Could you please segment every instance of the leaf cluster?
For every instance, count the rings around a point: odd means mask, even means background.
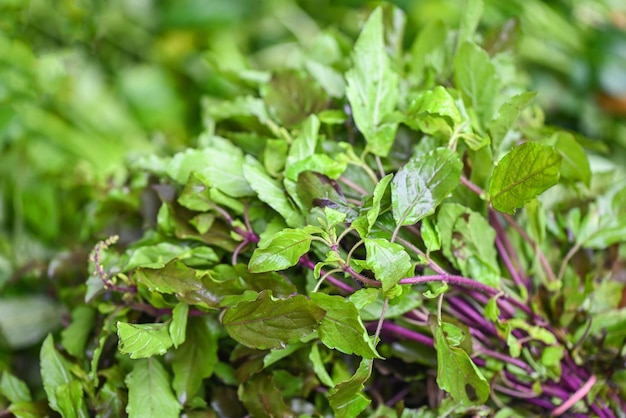
[[[43,393],[34,397],[18,370],[3,366],[0,381],[0,404],[18,418],[58,413],[64,416],[331,416],[523,416],[548,412],[555,416],[571,413],[611,416],[624,408],[625,373],[614,370],[624,362],[624,283],[615,277],[623,273],[626,185],[624,171],[593,154],[583,136],[542,123],[532,92],[526,92],[508,50],[496,48],[476,32],[485,6],[481,0],[469,0],[457,25],[434,20],[409,39],[405,37],[406,14],[388,3],[369,11],[354,41],[338,31],[317,29],[291,46],[295,62],[263,68],[235,60],[213,69],[225,84],[223,95],[209,94],[201,99],[202,125],[194,145],[175,153],[150,153],[132,158],[119,177],[95,204],[94,214],[108,219],[101,231],[118,233],[97,243],[89,255],[89,274],[82,284],[62,290],[70,308],[63,331],[53,335],[56,323],[38,327],[34,335],[16,338],[19,322],[0,314],[1,344],[18,350],[47,335],[38,352]],[[122,84],[132,101],[142,97],[142,86],[163,76],[135,69]],[[22,300],[34,306],[29,315],[44,324],[62,308],[44,298]],[[120,206],[146,224],[141,231],[105,227],[125,214],[110,217]],[[143,97],[139,121],[156,129],[160,123]],[[114,172],[104,155],[96,175],[106,177]],[[181,136],[181,126],[163,124],[157,128]],[[203,18],[183,13],[169,17],[189,22]],[[44,116],[28,101],[25,115]],[[16,312],[4,302],[0,309]]]

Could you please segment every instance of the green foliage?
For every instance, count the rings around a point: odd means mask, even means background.
[[[410,225],[414,224],[428,215],[433,213],[435,208],[458,186],[462,165],[457,154],[447,148],[438,148],[422,155],[418,154],[399,170],[392,183],[392,198],[394,219],[398,225]]]
[[[397,104],[399,79],[391,64],[391,60],[385,50],[383,20],[383,14],[382,9],[376,9],[369,17],[356,42],[352,54],[353,66],[346,74],[347,87],[346,96],[351,106],[355,124],[363,135],[368,146],[368,150],[379,156],[387,156],[394,140],[397,124],[389,119]]]
[[[496,74],[496,69],[489,57],[487,53],[474,43],[468,42],[462,44],[454,59],[454,74],[455,82],[462,94],[466,105],[472,113],[476,115],[477,119],[476,123],[479,128],[484,128],[488,122],[492,119],[495,108],[499,81]]]
[[[372,342],[360,318],[359,313],[354,304],[339,296],[332,296],[319,293],[315,293],[310,296],[316,304],[326,311],[318,329],[320,340],[329,348],[338,350],[346,354],[355,354],[364,358],[368,358],[380,357],[376,351]]]
[[[437,227],[443,252],[464,275],[475,278],[483,283],[495,288],[500,288],[500,270],[497,260],[497,253],[495,247],[496,234],[488,222],[480,213],[474,212],[459,204],[450,203],[442,205],[437,217]]]
[[[50,334],[45,340],[42,345],[40,357],[41,361],[41,374],[43,381],[43,385],[46,392],[50,407],[54,410],[65,416],[80,417],[87,417],[88,415],[85,404],[83,402],[83,394],[81,384],[72,374],[70,370],[71,365],[54,347],[53,339]]]
[[[310,302],[303,296],[297,296],[287,299],[273,299],[270,291],[264,291],[253,301],[244,301],[226,310],[222,322],[226,330],[232,338],[249,347],[259,349],[283,348],[287,344],[297,342],[311,334],[319,325],[325,314],[324,309]]]
[[[560,173],[561,156],[551,147],[543,146],[537,143],[527,142],[515,148],[503,157],[495,168],[490,184],[489,189],[492,205],[501,212],[514,213],[515,209],[519,208],[558,182]]]
[[[399,282],[403,278],[412,275],[413,268],[410,257],[406,252],[402,246],[388,241],[384,239],[375,239],[365,238],[364,242],[367,252],[367,257],[366,261],[368,266],[382,283],[382,288],[384,293],[391,291]]]
[[[0,30],[0,316],[0,411],[20,417],[51,416],[209,417],[322,416],[351,417],[596,415],[613,416],[624,410],[624,296],[626,178],[622,162],[624,133],[611,115],[596,113],[619,94],[620,41],[605,30],[573,27],[589,2],[577,2],[570,20],[540,0],[440,2],[429,0],[363,8],[343,2],[281,1],[264,4],[235,0],[210,5],[203,2],[75,3],[3,2]],[[569,107],[545,106],[554,90],[545,81],[558,72],[575,79],[572,91],[594,101],[563,95]],[[589,51],[602,48],[608,53],[585,65],[577,60]],[[579,109],[576,121],[560,117]]]
[[[329,395],[329,402],[336,417],[348,417],[355,416],[362,412],[371,402],[363,393],[364,383],[369,379],[372,369],[372,361],[363,358],[355,374],[349,379],[338,384],[334,387]]]
[[[158,415],[165,417],[178,417],[181,406],[175,398],[170,386],[170,377],[158,358],[153,357],[151,358],[139,360],[133,364],[132,371],[126,376],[126,384],[128,388],[128,403],[126,410],[129,416],[146,417]]]
[[[276,271],[283,270],[296,264],[301,256],[309,251],[312,236],[304,230],[292,229],[285,229],[276,234],[266,246],[257,248],[252,257],[249,264],[249,268],[251,272],[255,272]]]
[[[460,345],[466,337],[461,329],[449,323],[444,322],[437,325],[435,332],[435,344],[437,351],[438,368],[437,373],[437,383],[443,389],[449,392],[454,399],[462,405],[479,405],[485,402],[489,396],[490,390],[487,380],[471,360],[468,354]]]

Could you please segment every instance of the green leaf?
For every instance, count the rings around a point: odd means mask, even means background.
[[[320,381],[325,385],[329,387],[335,386],[333,380],[326,369],[320,353],[319,347],[317,344],[313,344],[310,351],[309,358],[312,364],[314,372]]]
[[[430,252],[435,251],[441,249],[441,238],[439,233],[436,227],[433,223],[431,219],[427,217],[423,219],[420,228],[420,232],[423,240],[426,247]]]
[[[19,402],[13,403],[8,407],[8,411],[12,413],[16,418],[38,418],[46,416],[49,414],[49,410],[46,406],[41,403],[31,402],[26,402],[23,401]]]
[[[381,203],[386,191],[388,186],[392,179],[393,175],[389,174],[381,179],[375,187],[373,194],[372,204],[366,215],[368,222],[368,233],[374,225],[380,213],[381,207]]]
[[[490,140],[488,136],[482,136],[478,134],[471,132],[463,132],[460,136],[467,145],[472,151],[476,151],[485,147],[490,144]]]
[[[513,214],[517,208],[521,208],[528,202],[558,182],[559,176],[559,168],[561,164],[561,155],[551,147],[542,145],[532,142],[526,142],[510,151],[499,161],[494,170],[489,187],[489,193],[493,207],[500,211]]]
[[[373,364],[371,359],[362,359],[358,369],[352,377],[348,380],[340,383],[330,390],[328,396],[328,400],[334,412],[334,416],[338,418],[351,418],[357,416],[370,404],[371,400],[367,399],[363,393],[364,384],[369,378],[371,374]]]
[[[191,399],[201,386],[203,380],[211,376],[218,361],[217,353],[218,347],[218,336],[217,325],[208,317],[193,317],[188,320],[187,331],[187,337],[184,343],[173,351],[172,366],[174,376],[172,384],[179,402],[184,404]]]
[[[182,259],[188,257],[190,254],[190,249],[186,247],[166,242],[161,242],[157,244],[142,246],[137,248],[131,252],[127,263],[124,267],[124,271],[128,271],[139,267],[157,269],[161,268],[171,261],[178,258]]]
[[[552,145],[559,152],[562,157],[560,169],[560,179],[568,181],[581,181],[589,187],[591,179],[591,171],[589,162],[584,150],[571,133],[563,131],[559,131],[554,134],[544,142],[547,145]]]
[[[280,176],[285,166],[285,162],[287,157],[288,143],[283,139],[268,139],[265,144],[265,148],[263,152],[263,159],[264,165],[268,173],[272,176]]]
[[[73,380],[67,384],[64,384],[58,387],[56,391],[60,411],[63,417],[72,418],[85,418],[89,417],[84,400],[85,398],[82,387],[81,382],[77,380]]]
[[[389,242],[388,240],[380,238],[373,239],[365,238],[364,242],[367,254],[366,262],[369,267],[374,273],[377,279],[382,282],[382,287],[385,294],[395,287],[401,279],[412,275],[413,267],[410,257],[401,245]]]
[[[446,41],[449,30],[441,20],[434,20],[427,23],[418,34],[411,48],[410,58],[411,73],[416,75],[419,83],[424,81],[434,83],[430,78],[434,78],[434,72],[438,75],[443,71],[447,52]]]
[[[466,0],[464,4],[457,40],[457,44],[460,45],[466,42],[472,42],[474,34],[482,16],[484,7],[483,0]]]
[[[239,96],[231,101],[211,99],[213,98],[205,98],[202,103],[205,116],[207,116],[217,121],[240,116],[253,116],[257,118],[259,122],[265,124],[270,118],[264,101],[259,98],[251,96]]]
[[[344,213],[326,206],[324,209],[324,213],[326,220],[327,225],[329,229],[334,227],[339,224],[345,221],[347,215]]]
[[[313,78],[303,71],[291,69],[283,69],[274,72],[270,81],[262,85],[261,92],[266,104],[274,117],[286,127],[290,128],[295,126],[302,122],[308,116],[316,113],[326,108],[328,103],[328,97],[326,93],[317,83]]]
[[[438,134],[442,134],[450,137],[457,125],[461,124],[462,118],[453,98],[445,88],[441,86],[437,86],[432,90],[426,91],[422,93],[412,102],[407,111],[407,118],[406,123],[413,128],[432,135]]]
[[[532,199],[525,207],[527,220],[528,224],[527,229],[530,237],[540,245],[546,240],[546,220],[548,213],[540,200],[536,199]],[[575,231],[579,228],[577,228],[572,231]]]
[[[5,369],[0,380],[0,394],[8,399],[11,403],[22,402],[29,402],[33,400],[27,385],[23,381],[16,377]]]
[[[85,354],[85,344],[92,330],[96,313],[96,312],[92,307],[85,305],[81,305],[72,311],[72,320],[70,326],[63,330],[61,334],[61,341],[63,346],[68,353],[77,358],[84,358]]]
[[[259,292],[266,290],[271,290],[273,295],[280,297],[288,297],[296,292],[296,287],[280,274],[274,271],[263,273],[251,273],[246,265],[242,263],[235,266],[227,265],[222,265],[218,266],[211,271],[210,276],[213,282],[208,284],[209,287],[216,287],[220,284],[225,284],[232,282],[238,286],[237,288],[227,289],[230,294],[242,293],[246,290],[251,290]]]
[[[239,386],[238,393],[239,397],[252,417],[282,417],[295,416],[293,412],[287,406],[283,398],[283,394],[276,386],[272,375],[267,373],[258,373]]]
[[[499,81],[496,75],[496,70],[487,53],[478,46],[472,43],[466,42],[461,45],[454,59],[454,77],[457,88],[461,91],[463,99],[467,107],[470,107],[477,116],[479,125],[484,128],[491,120],[495,110],[496,101],[499,85]]]
[[[463,274],[489,286],[496,288],[500,288],[500,271],[497,259],[497,252],[495,246],[496,232],[482,215],[456,203],[442,205],[437,215],[437,227],[441,241],[443,253]]]
[[[484,312],[486,318],[495,323],[499,322],[500,310],[497,303],[497,298],[495,297],[491,297],[493,298],[490,298],[485,306]]]
[[[127,402],[127,396],[119,396],[127,390],[126,386],[124,382],[125,375],[119,366],[114,367],[100,371],[100,376],[104,378],[104,383],[99,388],[96,401],[98,412],[102,416],[126,416],[125,410]]]
[[[524,108],[536,97],[537,92],[525,92],[514,96],[501,105],[496,116],[488,125],[488,129],[491,137],[492,149],[495,155],[499,155],[500,146],[504,144],[505,139],[514,126],[516,121]]]
[[[201,304],[203,301],[207,307],[213,306],[214,298],[210,293],[195,269],[188,267],[181,262],[177,260],[167,264],[163,269],[137,269],[133,276],[137,283],[147,287],[151,292],[155,292],[178,295],[180,300],[190,304]]]
[[[311,300],[326,311],[326,313],[318,329],[320,340],[329,348],[338,350],[346,354],[355,354],[365,358],[381,358],[377,352],[359,316],[359,312],[353,303],[340,296],[333,296],[315,292],[310,295]]]
[[[306,211],[308,211],[313,207],[322,207],[329,206],[333,208],[347,213],[349,219],[356,217],[356,211],[349,207],[347,202],[341,190],[335,181],[321,174],[307,171],[299,174],[296,189],[299,198],[302,202]]]
[[[323,174],[332,179],[336,179],[341,176],[346,169],[347,165],[347,160],[336,155],[332,158],[325,154],[313,154],[291,165],[285,172],[285,176],[289,179],[295,181],[297,180],[300,173],[304,171],[312,171]]]
[[[434,282],[429,284],[430,288],[423,292],[423,296],[428,299],[436,299],[440,297],[440,295],[445,294],[449,289],[449,285],[445,282]]]
[[[264,356],[263,361],[263,367],[267,368],[272,365],[283,359],[290,357],[294,353],[302,348],[308,345],[305,343],[297,343],[293,344],[289,344],[284,348],[270,350],[268,354]]]
[[[626,187],[623,182],[620,182],[603,195],[598,198],[596,203],[590,205],[589,211],[583,219],[580,228],[577,233],[576,243],[587,248],[603,249],[613,244],[624,241],[626,236]]]
[[[398,98],[399,77],[393,69],[385,48],[382,9],[379,7],[370,15],[361,32],[354,46],[352,55],[353,67],[347,72],[346,77],[347,84],[346,95],[350,104],[355,123],[365,138],[369,150],[373,153],[380,156],[386,156],[393,144],[397,127],[397,123],[384,120],[395,110]]]
[[[440,323],[435,329],[435,344],[437,352],[437,383],[441,389],[445,390],[459,403],[464,406],[484,404],[490,395],[490,387],[488,382],[466,352],[459,346],[465,337],[459,328],[449,323]]]
[[[381,289],[377,288],[362,288],[350,295],[349,300],[354,303],[360,311],[360,316],[363,321],[376,321],[380,319],[383,314],[384,302],[386,298]],[[385,319],[390,319],[399,317],[408,312],[422,305],[422,299],[415,296],[411,286],[399,286],[402,290],[402,294],[388,301],[384,315]]]
[[[352,222],[351,225],[360,235],[363,238],[367,237],[376,222],[381,211],[381,206],[383,199],[386,199],[387,206],[389,201],[388,186],[392,179],[393,175],[389,174],[381,179],[375,187],[374,191],[372,196],[365,199],[360,212],[359,217]]]
[[[319,325],[325,314],[324,310],[305,297],[300,295],[286,299],[273,299],[270,291],[262,291],[255,301],[243,302],[234,307],[227,309],[223,317],[222,322],[226,330],[231,337],[247,347],[258,349],[265,349],[280,348],[290,343],[294,343],[312,333]]]
[[[299,133],[295,138],[289,149],[286,164],[287,170],[293,164],[306,158],[314,154],[316,150],[318,141],[318,134],[320,125],[320,121],[316,115],[310,115],[302,125]],[[297,180],[297,177],[292,180]]]
[[[147,358],[156,355],[164,355],[173,344],[172,338],[170,337],[168,323],[138,324],[130,324],[119,321],[117,324],[117,332],[119,339],[119,349],[121,353],[128,354],[134,359]]]
[[[50,407],[64,416],[67,411],[68,415],[86,417],[88,416],[85,405],[81,401],[83,397],[82,388],[79,383],[78,389],[71,389],[70,385],[76,380],[70,372],[71,365],[54,347],[53,335],[49,335],[44,341],[41,348],[40,354],[41,376]],[[60,395],[66,395],[68,390],[74,391],[78,390],[81,392],[79,397],[72,396],[70,401],[60,399]],[[76,413],[69,413],[71,409]]]
[[[236,306],[242,302],[246,302],[253,301],[258,297],[258,292],[247,290],[243,294],[235,295],[225,295],[220,302],[220,307],[232,307]]]
[[[189,309],[189,305],[183,303],[179,303],[173,308],[172,315],[172,319],[169,325],[169,329],[168,330],[175,348],[184,343],[186,336],[186,332]]]
[[[463,165],[455,152],[447,148],[438,148],[425,154],[416,155],[403,167],[397,173],[392,182],[392,198],[393,216],[397,225],[412,225],[432,213],[435,209],[459,184],[461,171]]]
[[[181,184],[186,184],[191,173],[195,172],[206,186],[214,187],[226,194],[233,197],[242,197],[254,195],[253,191],[243,175],[243,164],[244,160],[242,150],[222,138],[212,137],[207,148],[195,150],[188,149],[175,155],[168,164],[168,175]]]
[[[249,264],[249,270],[254,273],[283,270],[296,264],[301,256],[309,251],[312,238],[311,234],[302,229],[284,229],[274,236],[272,240],[262,247],[257,248],[253,254]]]
[[[269,176],[261,164],[252,157],[248,155],[245,160],[243,171],[245,179],[248,181],[253,190],[257,193],[260,200],[267,204],[284,218],[287,224],[291,226],[297,226],[302,223],[302,216],[294,207],[288,198],[281,184],[276,180]]]
[[[554,345],[552,346],[548,346],[542,349],[540,361],[542,365],[548,369],[552,374],[551,378],[557,379],[561,376],[562,370],[562,362],[565,352],[565,347],[561,345]]]
[[[534,326],[529,324],[525,321],[517,318],[507,320],[507,324],[513,329],[521,329],[527,332],[530,338],[538,340],[548,345],[553,345],[557,343],[555,335],[547,329],[543,327],[539,326]]]
[[[326,92],[330,96],[339,98],[344,96],[345,92],[345,82],[342,74],[337,71],[330,66],[311,60],[307,60],[304,64],[307,70],[315,79]],[[323,111],[318,113],[325,112]]]
[[[126,410],[130,417],[137,418],[146,418],[157,417],[170,418],[179,417],[179,413],[181,406],[177,401],[172,392],[170,385],[170,377],[165,369],[157,358],[152,357],[148,359],[142,359],[134,362],[132,371],[127,376],[125,380],[128,390],[128,403]]]

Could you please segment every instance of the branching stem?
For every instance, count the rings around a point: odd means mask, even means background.
[[[325,276],[325,280],[333,285],[339,289],[344,291],[348,293],[353,293],[355,289],[349,285],[345,283],[331,275],[326,275],[325,271],[320,269],[320,275]],[[310,270],[315,270],[315,264],[307,255],[303,255],[299,260],[299,264],[305,267]]]
[[[381,315],[379,319],[374,337],[374,344],[378,344],[380,334],[384,320],[385,315],[388,307],[389,301],[389,297],[386,297],[381,311]]]
[[[316,284],[315,288],[313,290],[314,293],[318,291],[321,285],[326,279],[328,277],[335,273],[340,272],[342,272],[342,269],[338,268],[331,270],[330,271],[323,274]]]
[[[465,177],[466,176],[461,176],[460,179],[461,183],[482,198],[485,198],[486,194],[485,191]]]

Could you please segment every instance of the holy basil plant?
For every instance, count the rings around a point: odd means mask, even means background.
[[[4,371],[0,385],[16,416],[32,416],[48,407],[64,416],[199,417],[335,416],[422,417],[449,416],[614,416],[626,408],[624,374],[611,372],[623,366],[626,318],[623,283],[612,279],[616,259],[626,248],[626,185],[623,170],[584,150],[589,139],[542,123],[541,110],[532,104],[535,93],[525,91],[510,51],[492,50],[476,33],[483,7],[481,0],[468,1],[459,28],[450,28],[441,22],[431,22],[413,39],[403,39],[405,16],[389,4],[371,11],[352,47],[337,31],[323,31],[303,42],[289,68],[228,70],[230,98],[206,97],[202,103],[204,129],[195,146],[168,157],[152,155],[131,161],[131,177],[124,190],[111,191],[113,199],[159,200],[158,212],[141,238],[113,237],[98,244],[91,254],[92,275],[86,281],[85,304],[76,307],[63,333],[48,337],[41,348],[41,371],[48,406],[34,403],[22,381]]]

